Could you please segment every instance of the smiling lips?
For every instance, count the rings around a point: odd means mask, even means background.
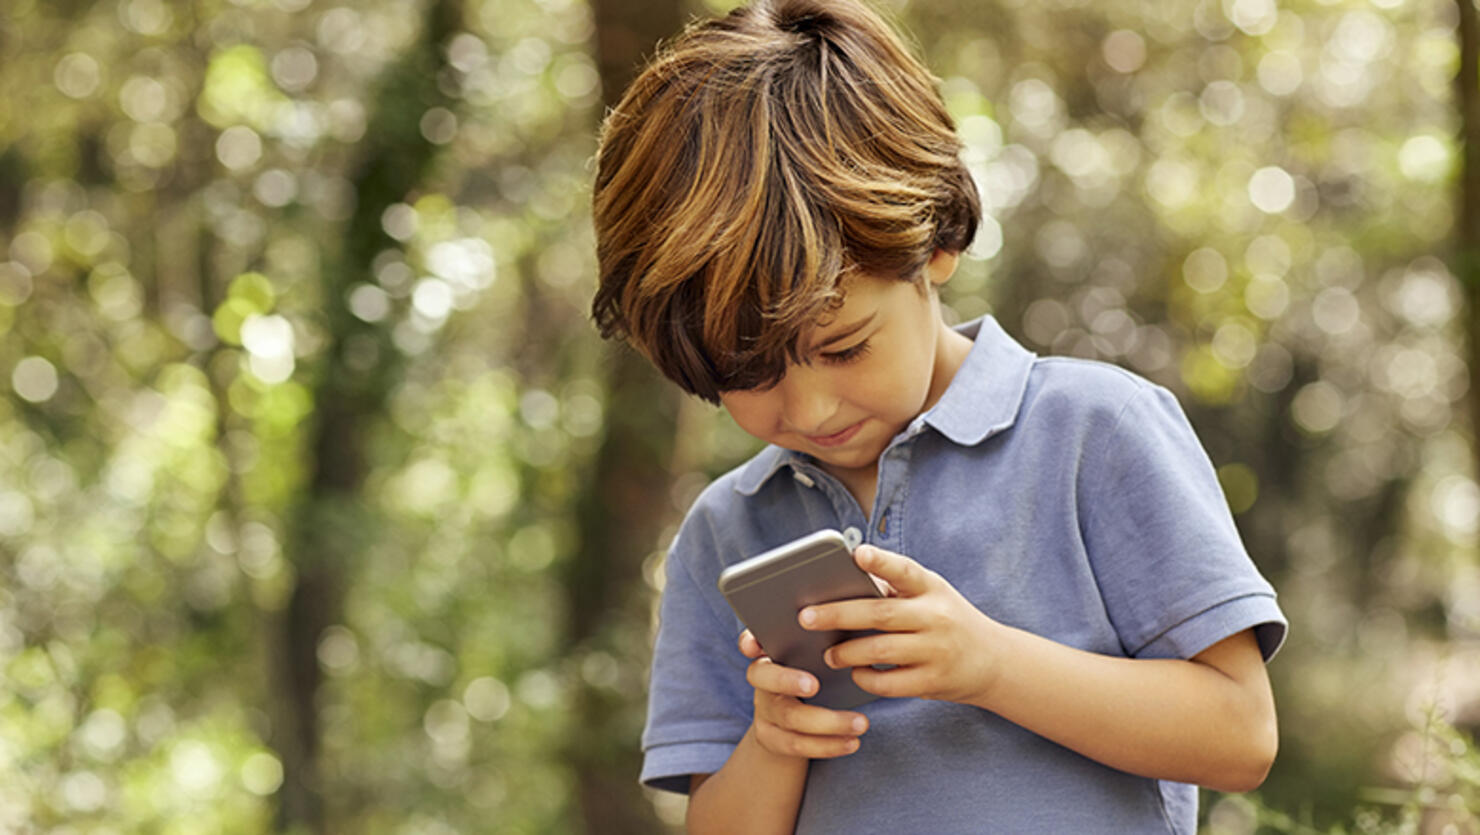
[[[833,434],[821,436],[806,436],[809,442],[820,447],[832,447],[840,445],[851,439],[861,428],[865,421],[860,421],[845,429]]]

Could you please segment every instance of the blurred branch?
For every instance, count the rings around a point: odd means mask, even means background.
[[[0,149],[0,230],[8,239],[13,233],[14,226],[19,216],[21,195],[18,185],[25,182],[28,178],[26,162],[16,148]]]

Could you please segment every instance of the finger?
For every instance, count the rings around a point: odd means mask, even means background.
[[[911,558],[870,545],[860,545],[854,552],[855,562],[867,572],[885,581],[902,596],[909,597],[920,595],[930,590],[934,575]]]
[[[765,654],[763,649],[750,631],[746,629],[740,635],[738,639],[738,645],[741,652],[745,657],[753,659],[758,658]]]
[[[847,600],[809,606],[799,612],[798,622],[805,629],[816,631],[837,630],[875,630],[890,632],[910,631],[919,628],[918,618],[913,615],[909,598],[874,598]]]
[[[771,723],[758,719],[755,723],[756,740],[765,748],[779,755],[811,759],[829,759],[850,755],[858,750],[861,741],[855,736],[818,736],[794,733]]]
[[[925,670],[920,666],[901,666],[881,671],[868,666],[860,666],[853,669],[852,678],[860,688],[874,695],[887,698],[922,697],[931,691]]]
[[[805,698],[814,695],[820,687],[817,679],[809,673],[777,664],[768,657],[761,657],[751,663],[747,671],[747,682],[755,689],[766,693],[797,698]]]
[[[825,652],[824,659],[828,666],[834,669],[849,667],[870,667],[876,665],[904,666],[921,663],[927,654],[923,639],[916,633],[884,633],[860,637],[837,644]]]
[[[756,717],[769,722],[786,731],[811,736],[859,736],[868,730],[868,721],[863,714],[851,711],[840,711],[807,704],[790,697],[761,694],[756,698]]]

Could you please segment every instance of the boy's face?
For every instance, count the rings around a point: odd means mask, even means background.
[[[860,275],[848,281],[842,306],[801,337],[803,363],[791,364],[780,382],[770,388],[723,392],[720,401],[742,429],[765,442],[812,455],[837,474],[874,468],[881,453],[896,434],[940,397],[971,346],[967,339],[945,325],[940,315],[936,290],[954,271],[957,256],[939,250],[926,267],[927,284],[923,287],[909,282]]]

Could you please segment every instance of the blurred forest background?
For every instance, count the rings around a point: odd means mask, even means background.
[[[683,801],[635,785],[652,608],[663,542],[697,489],[755,449],[721,413],[679,398],[628,352],[599,343],[586,316],[595,271],[588,205],[597,124],[641,57],[690,18],[732,5],[711,0],[3,0],[0,28],[0,833],[520,833],[677,831]],[[1284,740],[1274,773],[1255,796],[1206,798],[1207,832],[1480,832],[1480,512],[1470,406],[1479,261],[1480,114],[1472,0],[886,1],[940,77],[989,216],[946,296],[952,318],[991,313],[1036,352],[1105,358],[1173,388],[1203,435],[1253,557],[1280,590],[1293,635],[1273,665]]]

